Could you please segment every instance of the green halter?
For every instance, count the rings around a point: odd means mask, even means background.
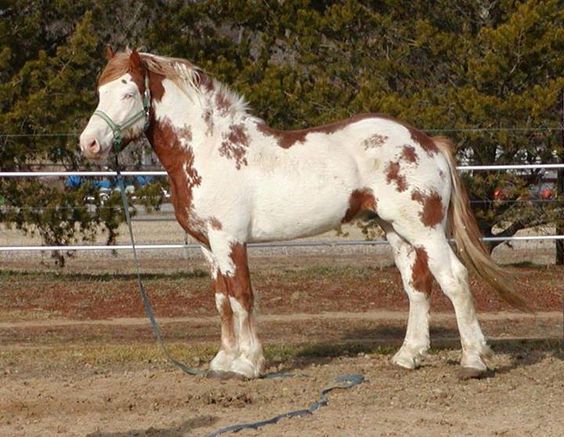
[[[97,115],[105,121],[113,132],[113,143],[116,154],[121,151],[122,137],[122,132],[136,123],[141,119],[145,119],[144,131],[147,129],[149,121],[149,113],[151,105],[151,99],[148,75],[145,75],[144,82],[145,80],[145,90],[143,96],[143,109],[136,113],[124,122],[120,124],[115,123],[107,113],[102,110],[98,109],[94,111],[93,115]]]

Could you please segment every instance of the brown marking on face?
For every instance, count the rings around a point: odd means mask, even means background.
[[[416,255],[415,262],[412,268],[412,274],[411,283],[414,289],[423,293],[430,294],[432,290],[433,277],[429,269],[428,262],[428,255],[424,247],[415,247],[415,253]]]
[[[435,154],[440,153],[432,138],[427,135],[423,132],[414,128],[408,126],[412,139],[420,145],[426,152],[429,156],[433,156]]]
[[[220,91],[216,93],[215,98],[215,104],[219,112],[224,115],[228,113],[228,112],[231,107],[231,102],[229,99],[223,92]]]
[[[408,187],[407,182],[405,176],[400,174],[400,162],[395,162],[390,161],[386,169],[386,180],[388,184],[395,182],[398,192],[404,192]]]
[[[235,161],[235,165],[238,170],[243,166],[248,164],[246,157],[247,149],[249,145],[249,139],[247,134],[247,130],[244,124],[240,123],[241,124],[231,125],[228,134],[223,136],[223,140],[219,149],[219,155]]]
[[[208,221],[212,229],[217,230],[222,230],[222,224],[217,217],[213,216],[209,218]]]
[[[374,114],[359,114],[348,119],[316,127],[306,129],[285,131],[271,128],[263,122],[256,124],[257,130],[266,136],[274,137],[277,141],[279,146],[286,149],[291,147],[297,143],[303,143],[307,135],[311,133],[320,133],[331,134],[341,130],[353,123],[370,118],[379,118]]]
[[[419,214],[423,224],[428,227],[433,227],[442,222],[444,218],[444,209],[441,196],[433,189],[429,194],[425,194],[418,190],[414,190],[412,194],[411,198],[424,206]]]
[[[133,80],[137,86],[141,95],[144,91],[145,87],[144,79],[145,69],[138,54],[135,56],[125,53],[116,53],[109,61],[99,77],[97,85],[98,88],[105,84],[117,79],[126,74],[130,74]]]
[[[388,137],[383,135],[375,134],[368,138],[363,141],[363,145],[366,151],[367,150],[377,148],[383,146],[388,139]]]
[[[202,179],[194,165],[194,156],[191,148],[183,146],[181,140],[181,134],[187,135],[187,129],[174,129],[169,122],[160,121],[152,124],[147,132],[147,136],[162,164],[168,173],[171,190],[171,199],[177,220],[184,230],[201,243],[210,246],[205,231],[205,222],[197,217],[192,210],[192,191],[194,187],[201,185]]]
[[[367,188],[364,188],[360,190],[354,190],[351,194],[349,201],[349,207],[346,212],[345,215],[341,221],[342,223],[346,223],[352,221],[361,211],[366,210],[370,210],[376,213],[376,200],[371,189]]]
[[[418,156],[414,147],[407,144],[403,146],[401,158],[406,161],[412,163],[416,163],[418,159]]]
[[[140,55],[140,63],[130,63],[130,55],[123,53],[117,53],[111,58],[99,77],[97,86],[99,87],[107,83],[117,79],[122,76],[129,73],[136,84],[141,94],[145,92],[145,74],[148,74],[152,101],[160,102],[163,99],[164,89],[163,83],[165,76],[149,70],[145,66],[143,61],[144,57]]]

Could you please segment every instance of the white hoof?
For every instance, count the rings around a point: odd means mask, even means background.
[[[229,372],[233,363],[235,360],[235,355],[231,353],[227,353],[225,350],[220,350],[212,360],[210,363],[210,370],[217,372]]]
[[[395,364],[401,367],[408,369],[415,369],[419,367],[422,359],[425,354],[425,351],[420,352],[414,351],[409,348],[402,346],[398,352],[394,355],[391,361]]]
[[[477,371],[484,372],[487,370],[487,366],[485,364],[482,360],[479,354],[475,353],[463,353],[460,365],[464,368],[473,369]]]
[[[241,356],[235,359],[231,364],[230,371],[238,374],[242,375],[247,378],[255,378],[259,377],[262,371],[262,367],[261,363],[254,364],[246,358]]]

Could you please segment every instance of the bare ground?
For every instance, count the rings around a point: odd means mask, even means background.
[[[485,379],[458,381],[459,339],[449,302],[436,290],[433,295],[432,350],[423,367],[413,372],[391,366],[389,359],[404,338],[407,303],[399,287],[399,277],[393,269],[373,267],[371,258],[314,258],[253,260],[255,285],[260,291],[259,331],[266,347],[269,371],[290,370],[298,376],[288,379],[247,381],[230,380],[224,381],[186,376],[167,365],[154,342],[138,300],[134,277],[126,262],[101,260],[73,261],[65,273],[32,267],[21,260],[3,262],[0,280],[0,436],[165,436],[204,435],[229,424],[265,419],[287,411],[306,407],[319,398],[319,391],[341,374],[362,373],[367,381],[353,389],[331,392],[329,405],[307,417],[286,419],[257,431],[243,431],[239,435],[345,435],[564,435],[564,364],[562,352],[562,289],[564,270],[560,267],[516,267],[520,288],[537,310],[535,316],[514,312],[474,278],[472,282],[482,325],[496,353],[487,363],[492,371]],[[172,352],[190,365],[204,368],[218,345],[219,330],[209,290],[209,280],[197,264],[189,274],[181,272],[181,262],[153,259],[144,279],[154,301]]]

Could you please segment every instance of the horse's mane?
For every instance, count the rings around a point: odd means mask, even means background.
[[[247,112],[248,107],[244,98],[230,90],[228,87],[214,79],[209,78],[201,69],[185,59],[172,57],[159,56],[147,53],[139,53],[144,66],[150,71],[163,76],[172,81],[185,93],[190,97],[195,93],[200,95],[207,91],[204,82],[208,83],[209,90],[213,90],[214,93],[219,93],[229,100],[239,111]],[[116,53],[110,60],[102,72],[98,80],[98,86],[102,85],[116,79],[130,71],[130,64],[129,59],[131,52],[129,49],[125,51]]]

